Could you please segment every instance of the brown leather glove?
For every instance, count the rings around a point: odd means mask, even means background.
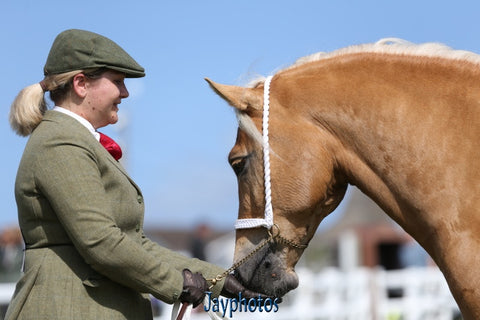
[[[208,290],[208,286],[207,282],[203,276],[198,272],[194,274],[188,269],[184,269],[182,273],[184,280],[183,289],[179,299],[182,302],[187,302],[188,304],[192,304],[194,308],[202,303],[205,295]]]
[[[241,293],[243,298],[244,297],[247,299],[260,297],[264,299],[268,298],[268,296],[250,290],[245,288],[232,274],[226,276],[221,294],[222,295],[228,298],[238,298],[238,294]]]

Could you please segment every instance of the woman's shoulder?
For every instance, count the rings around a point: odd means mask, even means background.
[[[57,151],[64,152],[72,151],[81,149],[85,152],[93,154],[97,153],[97,149],[100,145],[93,135],[88,129],[75,119],[67,115],[54,111],[47,111],[42,121],[32,133],[26,146],[25,153],[34,154],[36,158],[41,158],[42,155],[49,154],[51,155]]]
[[[89,130],[78,121],[70,116],[56,111],[50,110],[46,112],[42,121],[32,134],[32,138],[37,137],[45,141],[53,140],[57,142],[63,140],[70,143],[89,144],[96,141],[95,138]]]

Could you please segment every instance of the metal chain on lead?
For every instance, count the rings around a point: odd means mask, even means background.
[[[247,261],[255,254],[264,247],[271,241],[273,240],[273,236],[274,235],[269,232],[269,237],[262,242],[251,252],[246,256],[235,263],[228,269],[221,274],[217,275],[215,278],[209,279],[205,279],[212,284],[208,287],[211,289],[214,286],[225,277]]]
[[[295,248],[299,249],[303,249],[307,248],[308,245],[306,244],[298,244],[291,240],[287,239],[279,234],[277,237],[278,239],[279,237],[280,242],[288,245]]]
[[[280,242],[291,246],[298,249],[304,249],[309,245],[305,244],[298,244],[293,241],[286,238],[280,235],[280,230],[278,225],[274,224],[272,229],[268,230],[268,238],[264,240],[252,251],[247,255],[235,263],[228,269],[221,274],[217,275],[215,278],[209,279],[205,279],[211,283],[209,290],[229,274],[247,261],[254,255],[263,248],[270,242],[278,238]],[[277,233],[270,232],[272,231],[274,226],[277,230]]]

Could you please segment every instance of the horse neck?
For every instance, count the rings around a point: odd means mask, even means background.
[[[480,122],[480,85],[480,74],[476,66],[476,75],[465,66],[457,67],[450,61],[438,59],[434,63],[425,58],[378,55],[372,58],[362,54],[309,64],[302,68],[287,71],[283,76],[280,90],[285,90],[290,93],[284,103],[295,106],[298,112],[317,123],[319,127],[334,138],[337,143],[331,147],[332,153],[349,182],[356,185],[380,205],[387,213],[420,242],[425,245],[431,235],[424,230],[432,230],[432,234],[460,214],[466,208],[459,203],[466,185],[476,186],[480,175],[477,164],[459,159],[478,159],[480,129],[471,123]]]

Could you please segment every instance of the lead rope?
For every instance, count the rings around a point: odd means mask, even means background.
[[[191,313],[193,306],[192,304],[183,304],[179,301],[176,301],[173,305],[172,311],[171,314],[171,320],[190,320]]]
[[[188,304],[182,304],[178,301],[174,303],[174,304],[171,315],[171,320],[190,320],[192,309],[193,309],[191,304],[187,305]],[[214,320],[218,320],[231,319],[229,318],[225,318],[221,316],[220,317],[220,312],[216,313],[210,308],[208,312],[207,312],[211,319]],[[205,296],[203,304],[207,304],[209,303],[208,298],[209,297]],[[181,305],[181,309],[180,310],[180,305]]]
[[[174,303],[174,304],[171,315],[171,320],[190,320],[192,309],[193,309],[191,304],[189,305],[183,305],[178,301]],[[220,312],[216,313],[210,308],[208,312],[207,312],[209,316],[212,320],[218,320],[231,319],[229,318],[222,317]],[[207,304],[209,303],[208,298],[209,297],[205,296],[203,304]],[[180,306],[181,304],[181,309],[179,313]]]
[[[171,320],[190,320],[191,314],[193,308],[191,304],[182,304],[178,301],[174,303],[174,304],[171,315]],[[231,319],[228,317],[222,317],[220,312],[217,313],[213,311],[211,307],[207,312],[209,316],[212,320],[218,320]],[[205,305],[209,303],[208,298],[206,295],[203,302]],[[181,304],[181,308],[180,310],[180,306]]]

